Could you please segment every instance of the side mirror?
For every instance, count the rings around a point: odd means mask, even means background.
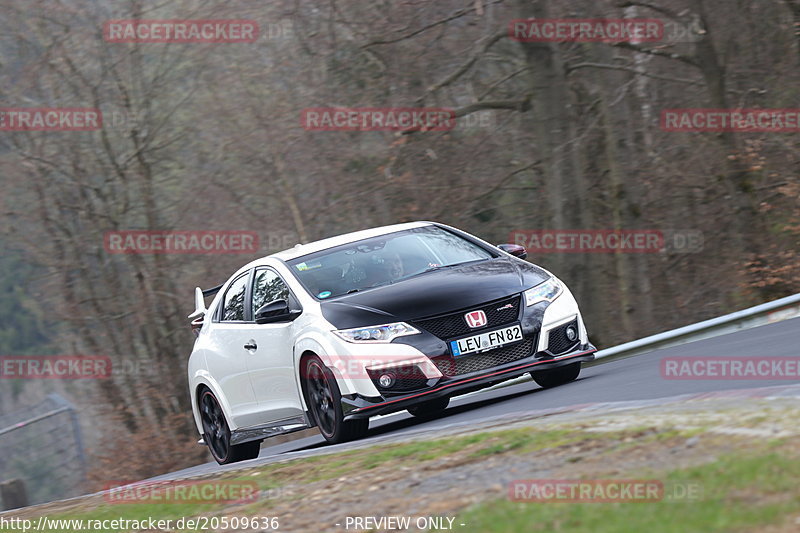
[[[290,310],[288,302],[283,299],[277,299],[262,306],[256,311],[254,319],[257,324],[264,324],[291,321],[295,319],[300,315],[300,311]]]
[[[527,259],[527,253],[526,249],[522,246],[514,244],[498,244],[497,247],[513,256],[523,259]]]

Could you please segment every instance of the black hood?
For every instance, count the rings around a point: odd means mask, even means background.
[[[548,279],[549,275],[539,267],[523,261],[506,257],[501,257],[458,267],[451,267],[426,273],[392,284],[340,297],[335,300],[322,302],[321,306],[324,317],[338,329],[352,328],[398,321],[411,321],[474,307],[480,304],[517,294]]]

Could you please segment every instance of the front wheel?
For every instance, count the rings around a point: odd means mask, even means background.
[[[322,436],[331,444],[335,444],[360,439],[368,433],[369,418],[349,420],[345,420],[341,403],[341,394],[333,374],[322,362],[318,357],[312,356],[303,361],[303,377],[307,404]]]
[[[258,457],[260,450],[260,441],[254,441],[236,445],[230,443],[231,433],[223,412],[216,398],[210,390],[204,390],[199,401],[201,419],[204,433],[203,437],[214,459],[220,464],[229,464]]]
[[[575,380],[579,375],[581,368],[581,363],[578,362],[551,369],[531,372],[531,376],[537,384],[544,388],[550,388],[562,385]]]

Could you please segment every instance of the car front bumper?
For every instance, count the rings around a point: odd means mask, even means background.
[[[541,359],[542,354],[538,353],[526,358],[480,372],[447,378],[443,378],[427,390],[417,391],[404,395],[400,395],[367,397],[357,393],[342,396],[342,405],[346,419],[355,419],[387,414],[403,410],[416,404],[437,398],[457,396],[488,387],[530,372],[555,368],[569,364],[594,361],[596,348],[587,341],[573,351],[553,358]]]

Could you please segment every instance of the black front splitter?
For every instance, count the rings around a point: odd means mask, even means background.
[[[548,360],[536,360],[532,357],[516,363],[493,369],[486,373],[461,379],[451,379],[445,382],[441,382],[429,390],[415,392],[404,396],[392,398],[377,397],[371,398],[365,397],[358,394],[343,396],[341,400],[346,419],[367,418],[373,416],[383,415],[403,410],[418,403],[437,398],[461,395],[488,387],[495,384],[514,378],[535,370],[544,370],[578,362],[589,362],[594,360],[596,350],[590,343],[574,353]]]

